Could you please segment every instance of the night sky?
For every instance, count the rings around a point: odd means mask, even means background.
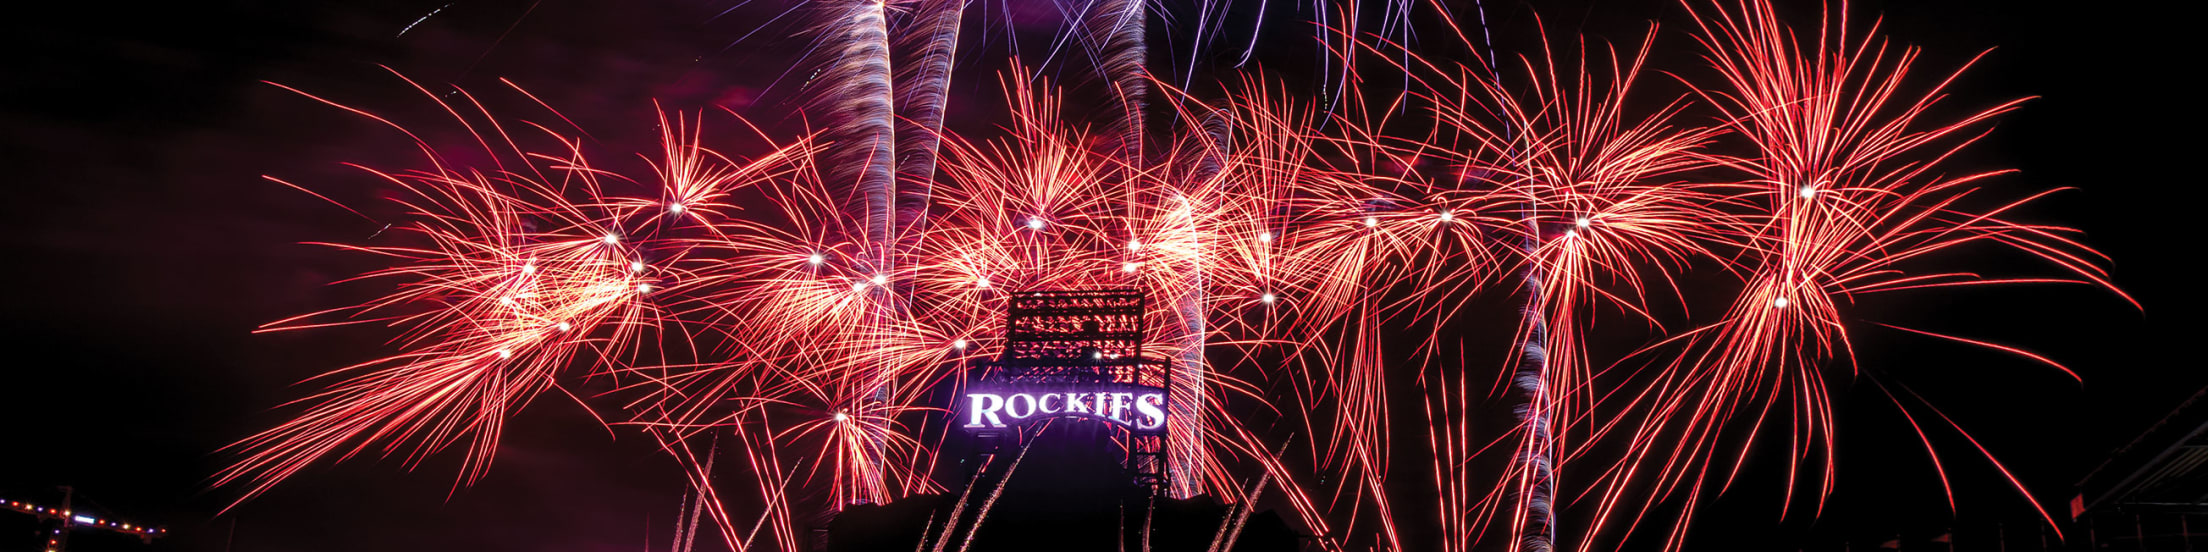
[[[270,85],[278,82],[420,126],[433,142],[457,136],[429,101],[379,64],[442,91],[442,82],[495,93],[503,76],[530,89],[611,148],[650,151],[653,99],[682,109],[715,104],[786,126],[792,83],[775,83],[805,44],[786,23],[766,23],[779,7],[751,6],[716,17],[737,2],[417,1],[386,2],[43,2],[0,17],[0,149],[6,174],[0,214],[0,428],[0,497],[58,500],[54,485],[74,485],[97,511],[172,529],[151,549],[126,540],[83,538],[76,550],[664,550],[683,483],[641,435],[612,436],[572,400],[547,396],[514,419],[487,479],[455,490],[456,456],[443,454],[410,473],[401,461],[365,459],[312,470],[220,518],[236,489],[208,489],[208,477],[230,458],[219,447],[285,419],[279,405],[312,389],[291,384],[322,371],[387,354],[376,332],[337,330],[253,335],[259,324],[370,298],[378,287],[329,283],[377,267],[373,259],[303,242],[363,242],[381,227],[260,177],[265,174],[304,184],[386,221],[399,219],[383,188],[339,163],[407,168],[415,157],[404,135]],[[1882,298],[1861,314],[2020,346],[2066,363],[2085,376],[2083,386],[2032,362],[1891,333],[1864,331],[1865,370],[1919,390],[2004,460],[2059,517],[2076,481],[2111,451],[2208,383],[2208,369],[2190,351],[2198,343],[2199,125],[2197,32],[2176,16],[2131,4],[1946,0],[1855,3],[1859,24],[1882,12],[1892,40],[1925,47],[1928,75],[1994,48],[1952,91],[1956,109],[2037,95],[1953,166],[1958,170],[2020,169],[1990,185],[2008,195],[2071,187],[2016,218],[2083,228],[2086,242],[2111,256],[2116,282],[2145,305],[2142,313],[2110,294],[2078,286],[1991,289]],[[1778,520],[1774,484],[1722,498],[1703,518],[1694,543],[1713,547],[1737,537],[1804,543],[1995,522],[2028,525],[2034,516],[1962,439],[1936,436],[1957,486],[1961,521],[1951,521],[1922,448],[1876,389],[1864,382],[1841,389],[1841,490],[1820,522]],[[1610,1],[1493,2],[1496,27],[1526,29],[1536,9],[1557,34],[1578,31],[1630,44],[1650,19],[1664,22],[1655,68],[1691,75],[1703,70],[1675,3]],[[1256,64],[1306,94],[1315,82],[1295,69],[1308,45],[1302,16],[1275,5]],[[992,96],[1007,46],[1002,39],[962,59],[953,126]],[[0,552],[35,546],[27,519],[0,519]],[[1017,35],[1048,31],[1048,13],[1015,13]],[[1957,264],[2028,269],[2005,258],[1964,259]],[[498,107],[527,107],[504,93]]]

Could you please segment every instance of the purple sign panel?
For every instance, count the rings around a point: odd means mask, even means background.
[[[1033,421],[1059,417],[1074,417],[1094,419],[1121,426],[1135,433],[1164,433],[1167,414],[1166,389],[1120,383],[1034,383],[1002,384],[983,383],[967,388],[960,400],[958,418],[969,431],[979,431],[1017,426]]]

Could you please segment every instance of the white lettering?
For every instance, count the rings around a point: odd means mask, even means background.
[[[1005,427],[996,412],[1004,407],[1005,400],[1000,395],[980,393],[969,394],[970,401],[970,421],[964,427]],[[986,415],[988,422],[985,426],[982,421]]]
[[[1026,393],[1012,394],[1005,399],[1003,411],[1007,415],[1015,419],[1026,418],[1033,415],[1036,409],[1036,401],[1034,396]],[[1024,412],[1022,409],[1024,404]]]
[[[1164,395],[1156,393],[1149,393],[1139,396],[1135,404],[1137,412],[1141,416],[1135,424],[1137,429],[1146,430],[1154,430],[1163,426],[1166,416],[1162,408],[1165,402]]]
[[[968,420],[964,428],[1001,428],[1021,423],[1032,417],[1075,416],[1099,418],[1140,431],[1157,431],[1165,426],[1169,414],[1166,408],[1167,397],[1161,392],[1106,392],[986,393],[978,392],[968,393]]]

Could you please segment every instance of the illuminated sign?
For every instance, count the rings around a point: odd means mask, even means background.
[[[1039,420],[1060,417],[1090,418],[1124,427],[1135,433],[1160,433],[1164,431],[1167,415],[1166,391],[1160,388],[1125,384],[1103,383],[1033,383],[969,388],[962,397],[959,416],[968,430],[985,430],[1012,427]]]

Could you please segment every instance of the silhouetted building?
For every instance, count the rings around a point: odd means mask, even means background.
[[[2074,539],[2083,540],[2089,550],[2185,551],[2208,547],[2208,531],[2208,524],[2208,478],[2208,398],[2208,388],[2198,392],[2094,469],[2078,485],[2078,491],[2067,507],[2075,522]]]

